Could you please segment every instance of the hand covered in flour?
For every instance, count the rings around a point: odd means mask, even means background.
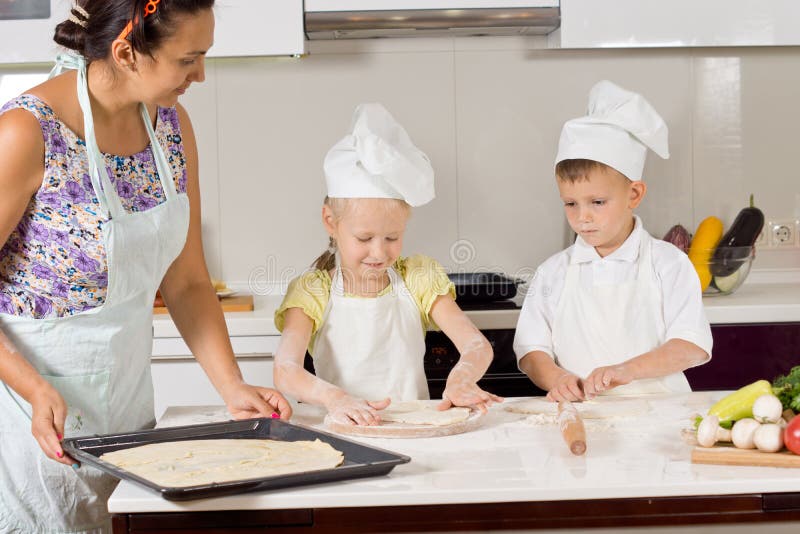
[[[470,407],[479,410],[483,413],[487,413],[488,407],[495,403],[503,402],[503,398],[485,391],[481,389],[473,378],[473,366],[468,362],[459,362],[452,370],[448,376],[445,389],[442,396],[442,402],[437,406],[437,410],[444,410],[454,406]]]
[[[558,402],[563,400],[570,401],[581,401],[585,399],[584,391],[582,388],[581,379],[577,376],[571,373],[564,371],[556,380],[554,384],[549,391],[546,397],[549,401]]]
[[[588,400],[594,398],[597,394],[631,382],[634,378],[628,368],[624,363],[619,365],[605,366],[594,369],[583,381],[583,390]]]
[[[60,442],[64,435],[64,426],[67,413],[67,406],[61,394],[48,383],[44,381],[46,385],[38,389],[34,397],[29,400],[32,407],[31,424],[31,432],[42,450],[47,457],[61,463],[68,465],[77,465],[76,461],[65,454]]]
[[[353,397],[341,391],[325,404],[325,405],[332,420],[337,423],[344,424],[370,426],[380,424],[380,417],[378,411],[386,408],[391,402],[390,398],[386,398],[378,401],[369,401]]]
[[[260,417],[271,417],[275,412],[284,420],[288,420],[292,414],[292,410],[288,402],[279,391],[269,388],[254,386],[241,382],[224,389],[221,393],[229,413],[236,419],[244,419]]]

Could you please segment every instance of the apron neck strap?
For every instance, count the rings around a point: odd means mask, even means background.
[[[97,144],[88,86],[87,62],[83,56],[75,54],[59,54],[49,77],[51,78],[60,74],[66,69],[77,69],[77,95],[84,119],[84,139],[86,145],[90,179],[102,211],[113,219],[127,215],[111,181],[105,162]],[[160,181],[167,201],[178,197],[171,169],[164,152],[157,140],[148,111],[144,104],[140,102],[140,113],[146,128]]]

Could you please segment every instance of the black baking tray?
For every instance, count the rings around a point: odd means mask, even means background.
[[[187,500],[305,485],[383,475],[387,474],[397,465],[410,462],[410,457],[352,441],[308,427],[275,419],[260,418],[245,420],[175,427],[127,433],[65,439],[62,444],[64,451],[78,461],[93,466],[118,478],[132,481],[158,493],[168,500]],[[100,456],[104,453],[153,443],[203,439],[269,439],[285,441],[322,440],[344,454],[344,462],[335,468],[297,474],[268,477],[185,487],[163,487],[101,460]]]
[[[465,273],[451,273],[447,275],[455,287],[457,302],[487,302],[514,298],[517,293],[517,287],[524,281],[508,277],[500,273],[490,272],[469,272]]]

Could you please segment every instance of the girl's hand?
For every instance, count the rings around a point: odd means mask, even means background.
[[[223,394],[223,398],[229,412],[235,419],[244,419],[260,417],[270,417],[275,413],[279,414],[280,419],[287,420],[292,416],[292,410],[288,402],[281,393],[276,390],[269,388],[253,386],[243,382],[226,388]]]
[[[470,407],[479,410],[484,414],[488,412],[488,407],[495,403],[503,402],[503,398],[482,390],[475,382],[464,380],[455,379],[451,376],[448,380],[442,396],[442,402],[437,405],[437,410],[446,410],[453,406],[459,406]]]
[[[66,465],[77,465],[76,461],[64,453],[60,442],[63,438],[65,421],[67,412],[67,406],[61,394],[47,382],[45,387],[40,388],[31,400],[32,412],[32,421],[31,428],[32,434],[47,457]]]
[[[329,415],[334,422],[344,424],[370,426],[380,424],[380,417],[377,411],[384,409],[391,403],[390,397],[379,401],[369,401],[352,397],[346,394],[337,396],[326,405]]]
[[[585,394],[588,399],[594,398],[598,393],[612,389],[618,386],[628,384],[633,380],[633,376],[624,364],[600,367],[593,370],[587,378],[583,380],[583,389]]]
[[[570,401],[581,401],[585,400],[585,395],[581,384],[581,380],[577,375],[565,372],[560,375],[548,393],[546,397],[549,401],[558,402],[563,400]]]

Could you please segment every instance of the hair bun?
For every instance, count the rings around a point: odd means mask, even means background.
[[[54,41],[58,44],[68,49],[73,50],[84,56],[84,52],[86,39],[86,28],[72,19],[78,17],[70,16],[72,17],[62,22],[56,26],[54,36]]]

